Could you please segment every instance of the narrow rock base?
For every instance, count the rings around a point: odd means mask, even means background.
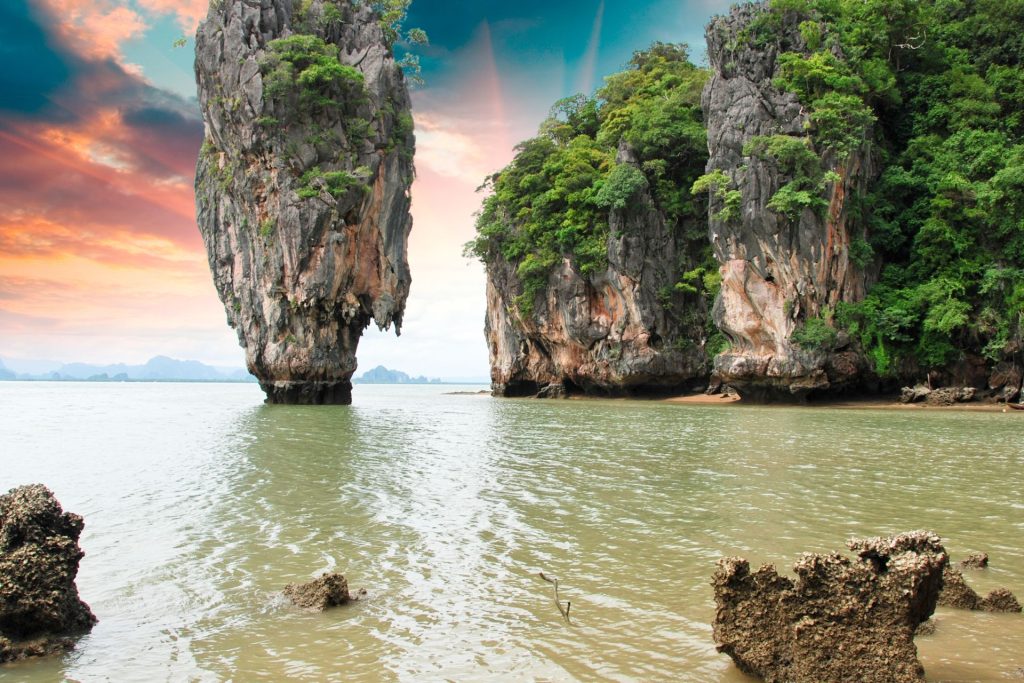
[[[260,384],[267,397],[265,402],[269,404],[316,405],[349,405],[352,401],[352,385],[350,381],[322,382],[318,381],[302,382],[265,382],[261,381]]]

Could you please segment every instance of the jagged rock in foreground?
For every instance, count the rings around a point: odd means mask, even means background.
[[[73,647],[71,636],[87,632],[97,620],[88,607],[79,597],[75,581],[83,552],[77,544],[84,524],[80,516],[64,512],[52,493],[44,485],[37,484],[17,488],[0,497],[0,662],[61,652]]]
[[[684,319],[663,298],[678,278],[679,264],[691,261],[685,244],[658,209],[647,190],[643,190],[632,208],[610,211],[607,247],[608,267],[600,273],[584,276],[567,257],[550,273],[543,296],[538,296],[533,311],[524,314],[514,301],[523,288],[513,264],[497,255],[487,263],[487,310],[485,333],[489,349],[493,394],[501,396],[523,396],[560,397],[572,393],[619,395],[684,391],[701,382],[707,373],[703,347],[705,306],[691,301],[679,305],[700,308]],[[633,152],[623,144],[616,155],[618,164],[640,165]]]
[[[943,580],[943,587],[938,604],[943,606],[961,609],[986,611],[991,612],[1022,612],[1022,607],[1013,594],[1007,588],[998,588],[991,591],[984,599],[966,583],[964,576],[959,568],[949,565],[944,569]]]
[[[913,640],[916,628],[932,615],[942,586],[942,574],[949,560],[939,537],[929,532],[919,531],[890,537],[851,541],[848,545],[859,557],[853,560],[836,552],[826,555],[806,554],[794,564],[797,581],[779,575],[770,564],[751,574],[746,559],[723,558],[712,580],[717,608],[713,634],[718,650],[729,655],[741,670],[772,683],[905,683],[925,680]]]
[[[347,581],[344,576],[338,573],[324,573],[321,577],[304,584],[288,584],[284,589],[283,594],[296,605],[311,611],[323,611],[330,607],[344,604],[353,599],[349,592]]]
[[[413,179],[413,140],[409,97],[403,75],[374,12],[365,4],[341,0],[225,0],[213,3],[196,36],[196,75],[206,134],[196,174],[197,214],[216,288],[247,357],[247,365],[273,403],[350,403],[357,342],[372,318],[382,330],[392,325],[399,331],[410,282],[406,244],[411,225],[409,189]]]
[[[850,258],[850,245],[863,231],[850,216],[850,202],[878,172],[870,155],[856,149],[843,162],[814,146],[808,111],[795,95],[773,86],[781,52],[807,52],[796,15],[784,14],[777,34],[766,45],[754,45],[750,36],[758,32],[751,27],[766,10],[765,3],[735,5],[729,14],[714,18],[705,31],[712,74],[702,96],[710,150],[707,172],[721,171],[740,195],[738,209],[723,217],[721,199],[711,201],[710,238],[723,275],[721,291],[713,312],[715,323],[731,340],[731,348],[715,358],[714,373],[748,399],[799,399],[810,393],[838,389],[856,382],[864,367],[859,355],[847,349],[841,335],[832,343],[806,348],[794,342],[793,333],[811,319],[821,323],[821,316],[841,302],[860,301],[865,295],[868,277]],[[837,181],[820,180],[827,207],[820,213],[808,207],[790,216],[768,206],[775,194],[793,178],[793,170],[785,168],[768,153],[744,149],[749,145],[768,148],[770,139],[804,143],[821,160],[822,170],[836,173]]]

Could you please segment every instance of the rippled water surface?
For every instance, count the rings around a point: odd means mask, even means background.
[[[0,667],[0,681],[311,680],[495,680],[748,681],[711,643],[712,597],[708,582],[719,556],[735,554],[788,567],[800,552],[837,550],[848,537],[929,528],[941,533],[954,559],[970,551],[988,551],[993,568],[967,577],[981,591],[1003,584],[1024,595],[1024,415],[679,405],[659,402],[495,400],[485,396],[444,394],[459,388],[358,386],[353,407],[263,407],[258,387],[248,385],[0,383],[0,490],[37,481],[51,486],[65,507],[86,517],[79,589],[101,621],[67,656]],[[1024,664],[1024,617],[938,610],[936,635],[917,639],[929,681],[1006,681]],[[319,615],[283,605],[281,587],[335,569],[369,594],[360,602]],[[563,600],[571,600],[572,626],[563,623],[540,571],[560,578]]]

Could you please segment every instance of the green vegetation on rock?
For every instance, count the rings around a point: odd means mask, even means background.
[[[1014,0],[773,0],[765,22],[801,20],[800,29],[811,36],[805,52],[790,51],[779,56],[780,74],[774,84],[796,93],[809,108],[810,134],[819,155],[831,151],[841,157],[868,143],[884,168],[880,178],[862,199],[859,218],[867,228],[868,244],[858,244],[850,257],[864,266],[878,258],[883,265],[879,280],[862,303],[841,305],[836,320],[858,339],[880,375],[898,374],[909,368],[931,369],[946,366],[972,353],[996,361],[1020,350],[1024,317],[1024,43],[1024,5]],[[771,200],[780,208],[816,197],[782,197],[785,187]]]
[[[521,314],[530,315],[553,267],[567,257],[582,276],[593,276],[607,267],[610,212],[632,209],[645,189],[675,231],[692,230],[683,237],[699,244],[695,253],[709,252],[702,220],[707,206],[701,197],[695,197],[689,188],[704,169],[707,157],[706,136],[700,108],[700,95],[708,73],[689,62],[686,46],[655,43],[649,50],[635,53],[627,70],[610,76],[593,98],[578,94],[558,101],[536,137],[518,144],[515,160],[484,183],[489,192],[477,219],[477,237],[466,245],[466,253],[487,263],[500,258],[514,265],[523,290],[515,299]],[[638,162],[615,162],[620,146],[630,149]]]
[[[804,135],[764,135],[747,141],[743,154],[775,165],[785,181],[768,202],[768,207],[792,222],[808,209],[824,216],[831,185],[842,180],[837,172],[856,153],[860,162],[881,170],[877,180],[847,196],[850,261],[867,272],[867,298],[857,303],[840,303],[830,320],[803,320],[792,339],[803,348],[821,348],[832,325],[847,330],[881,376],[902,376],[945,367],[973,355],[997,362],[1024,351],[1024,59],[1024,5],[1016,0],[770,0],[735,40],[778,55],[773,86],[797,96],[807,118]],[[692,190],[710,193],[718,221],[736,220],[732,206],[740,205],[733,178],[719,169],[700,178]]]

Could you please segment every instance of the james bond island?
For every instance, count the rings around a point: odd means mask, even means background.
[[[407,259],[414,142],[410,101],[403,72],[393,57],[394,26],[369,6],[348,1],[224,0],[213,4],[197,35],[195,69],[206,132],[195,179],[198,216],[218,294],[245,350],[249,370],[259,379],[270,403],[350,403],[358,340],[369,323],[399,331],[411,280]]]

